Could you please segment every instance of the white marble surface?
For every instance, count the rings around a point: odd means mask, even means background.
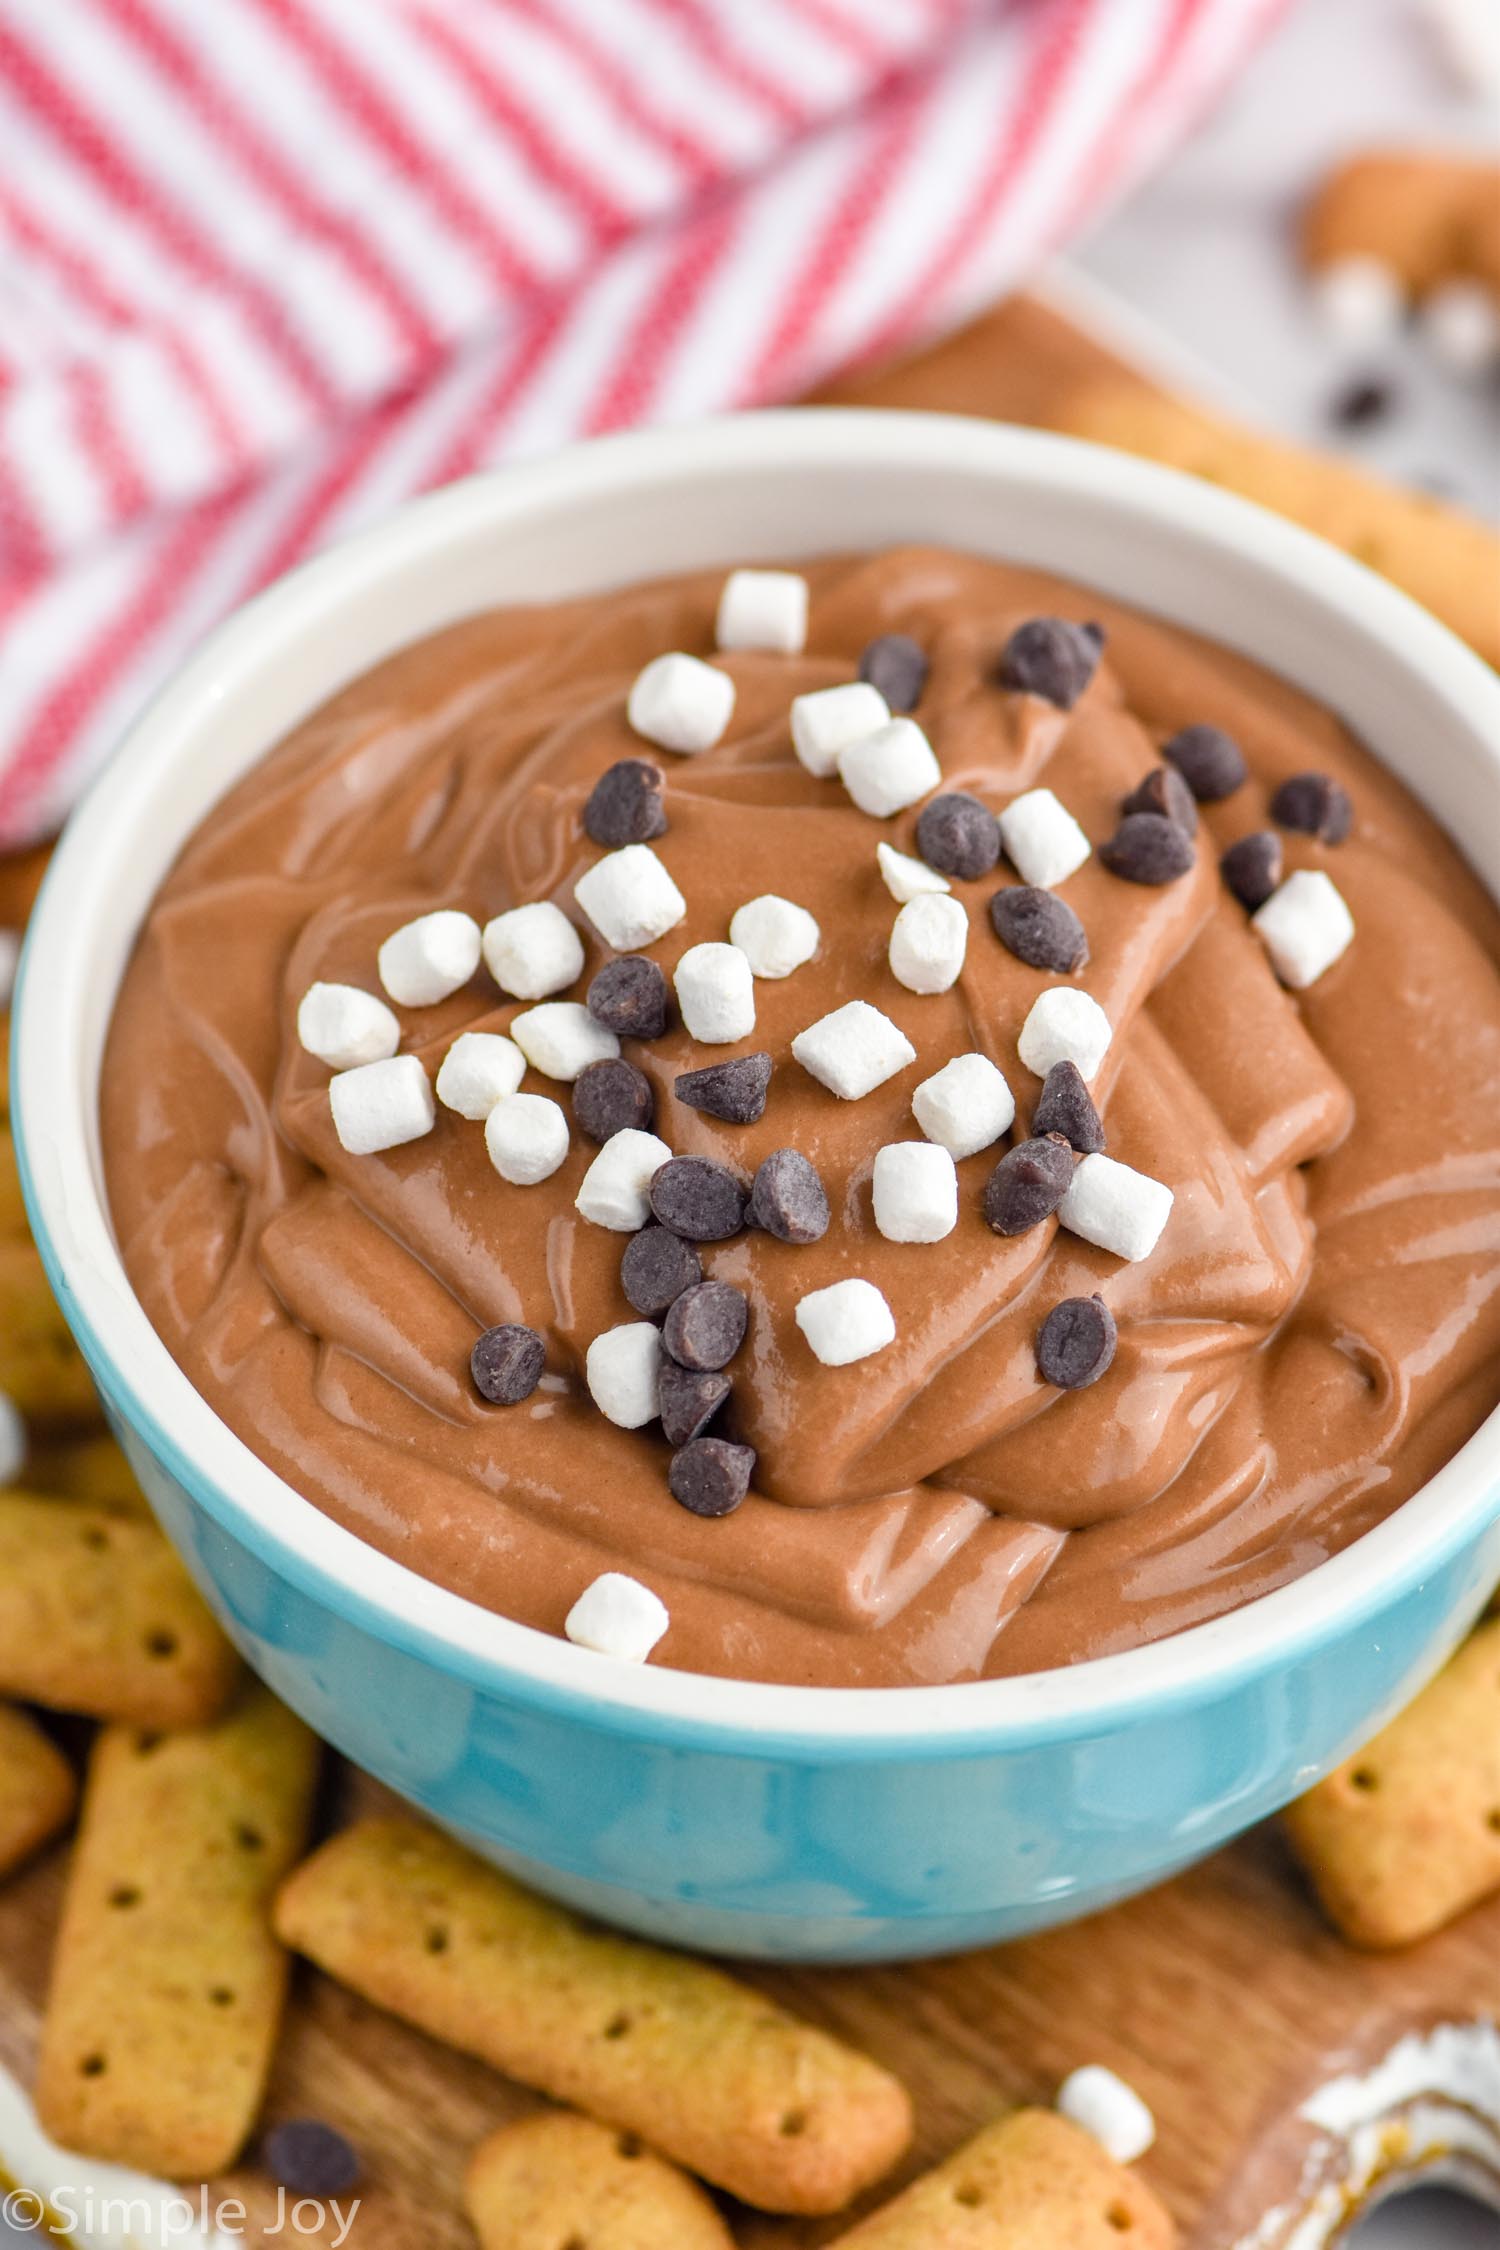
[[[1347,152],[1379,144],[1497,148],[1500,124],[1494,105],[1465,90],[1445,62],[1423,0],[1295,0],[1247,73],[1191,145],[1072,252],[1070,262],[1191,349],[1267,423],[1313,443],[1342,443],[1353,456],[1401,478],[1445,485],[1472,507],[1500,516],[1500,381],[1462,383],[1435,366],[1413,336],[1400,336],[1388,347],[1352,351],[1333,344],[1319,323],[1294,250],[1295,212],[1327,168]],[[1367,373],[1390,377],[1398,398],[1389,419],[1342,439],[1327,420],[1328,399],[1350,377]]]
[[[1410,336],[1377,350],[1349,351],[1332,344],[1316,319],[1294,251],[1294,214],[1310,189],[1340,154],[1380,142],[1495,147],[1500,139],[1495,110],[1464,89],[1446,65],[1421,0],[1296,0],[1240,85],[1193,144],[1074,250],[1070,263],[1201,361],[1215,388],[1284,432],[1319,444],[1340,443],[1354,456],[1401,478],[1442,483],[1472,506],[1500,516],[1500,383],[1462,384],[1438,369]],[[1348,2250],[1498,2250],[1500,2217],[1458,2197],[1428,2191],[1394,2200],[1355,2232]],[[1368,373],[1390,380],[1397,400],[1389,419],[1342,438],[1329,425],[1327,402],[1350,377]]]

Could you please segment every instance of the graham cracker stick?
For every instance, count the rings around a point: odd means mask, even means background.
[[[478,2147],[468,2168],[464,2201],[483,2250],[516,2250],[516,2245],[586,2245],[588,2250],[734,2250],[732,2239],[713,2203],[695,2181],[630,2137],[574,2113],[544,2113],[500,2128]]]
[[[63,1426],[98,1421],[99,1409],[91,1378],[51,1294],[38,1254],[28,1238],[0,1239],[0,1390],[9,1394],[30,1424]]]
[[[315,1738],[262,1687],[250,1684],[229,1713],[212,1727],[168,1736],[114,1727],[100,1734],[90,1766],[80,1836],[70,1876],[43,2031],[36,2104],[46,2129],[67,2147],[171,2178],[201,2178],[233,2163],[258,2113],[283,2001],[288,1963],[269,1926],[273,1888],[304,1845],[319,1752]]]
[[[1123,2250],[1170,2250],[1177,2238],[1174,2222],[1150,2189],[1131,2171],[1115,2162],[1088,2134],[1051,2111],[1033,2109],[1014,2112],[985,2129],[952,2156],[830,2246],[830,2250]]]
[[[1436,1930],[1500,1886],[1500,1619],[1482,1624],[1441,1673],[1384,1731],[1288,1810],[1284,1824],[1329,1917],[1353,1944],[1375,1949],[1405,1945]]]
[[[72,1768],[53,1742],[27,1715],[12,1706],[0,1702],[0,1877],[7,1876],[67,1824],[76,1803],[77,1787]]]
[[[153,1524],[104,1509],[13,1491],[0,1492],[0,1693],[53,1708],[150,1727],[186,1726],[214,1717],[226,1701],[238,1672],[237,1659],[166,1540]]]
[[[276,1926],[284,1940],[352,1988],[458,2048],[625,2131],[637,2133],[686,2167],[762,2209],[813,2214],[839,2210],[894,2163],[910,2139],[911,2112],[905,2088],[877,2064],[705,1964],[593,1928],[562,1908],[533,1895],[431,1829],[403,1820],[372,1820],[336,1836],[290,1879],[277,1899]]]

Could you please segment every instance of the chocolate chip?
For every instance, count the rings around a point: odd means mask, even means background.
[[[631,1237],[622,1256],[620,1282],[631,1307],[649,1318],[665,1312],[682,1292],[702,1280],[701,1260],[692,1245],[661,1225],[649,1225]]]
[[[1318,772],[1306,772],[1287,779],[1276,791],[1270,806],[1272,818],[1290,830],[1312,835],[1328,845],[1340,844],[1350,833],[1354,810],[1347,790],[1334,778]]]
[[[1048,1314],[1038,1334],[1036,1348],[1038,1369],[1045,1382],[1069,1390],[1088,1387],[1106,1372],[1114,1359],[1117,1343],[1117,1329],[1113,1314],[1098,1295],[1063,1300]]]
[[[649,1130],[654,1118],[655,1102],[651,1084],[639,1069],[621,1058],[605,1058],[585,1066],[574,1083],[572,1097],[573,1116],[579,1129],[588,1139],[601,1144],[623,1129]]]
[[[831,1220],[828,1198],[817,1170],[806,1157],[792,1148],[773,1151],[761,1163],[752,1185],[748,1210],[749,1222],[784,1242],[803,1246],[824,1236]]]
[[[472,1350],[470,1366],[473,1381],[480,1394],[493,1403],[509,1405],[521,1402],[533,1393],[545,1366],[545,1346],[543,1337],[528,1325],[507,1323],[494,1326],[481,1333]]]
[[[943,873],[968,880],[987,874],[998,862],[1001,846],[999,822],[991,810],[970,794],[955,791],[934,797],[924,807],[917,822],[916,841],[921,858],[931,867]]]
[[[773,1065],[769,1053],[754,1053],[679,1075],[674,1082],[675,1096],[687,1106],[728,1122],[739,1124],[756,1122],[764,1112]]]
[[[916,708],[925,687],[929,670],[929,659],[920,644],[906,634],[892,633],[879,636],[868,643],[860,657],[857,669],[859,678],[874,686],[893,713],[907,713]]]
[[[690,1241],[720,1241],[739,1233],[745,1222],[746,1194],[738,1179],[724,1166],[700,1155],[671,1158],[658,1169],[650,1182],[649,1197],[654,1216],[664,1225]]]
[[[746,1498],[756,1459],[755,1449],[716,1438],[698,1438],[683,1446],[672,1458],[667,1482],[674,1498],[693,1514],[715,1519],[732,1513]]]
[[[686,1289],[672,1304],[663,1327],[663,1342],[672,1359],[685,1368],[698,1371],[718,1371],[727,1365],[742,1345],[748,1324],[748,1304],[743,1291],[723,1281],[707,1280]]]
[[[1106,1147],[1106,1138],[1099,1114],[1077,1065],[1068,1059],[1054,1064],[1047,1074],[1031,1124],[1032,1137],[1061,1135],[1078,1154],[1102,1153]]]
[[[1198,802],[1219,802],[1241,786],[1248,777],[1248,764],[1238,743],[1224,730],[1202,722],[1182,728],[1162,746],[1162,757],[1179,771]]]
[[[1395,406],[1397,395],[1394,385],[1378,377],[1366,375],[1354,378],[1339,389],[1328,403],[1329,420],[1338,428],[1353,429],[1365,427],[1386,417]]]
[[[1219,864],[1222,878],[1232,893],[1249,911],[1254,912],[1272,895],[1282,879],[1283,855],[1280,839],[1271,830],[1252,832],[1239,839],[1223,853]]]
[[[350,2142],[334,2128],[313,2118],[284,2121],[267,2132],[262,2145],[262,2161],[273,2179],[296,2196],[326,2201],[340,2196],[356,2186],[363,2172],[360,2157]]]
[[[1140,885],[1159,886],[1181,877],[1193,867],[1195,856],[1193,841],[1175,821],[1157,813],[1135,812],[1125,815],[1112,838],[1098,848],[1100,861],[1117,877]]]
[[[1082,696],[1096,670],[1103,641],[1102,627],[1080,626],[1063,619],[1043,616],[1027,620],[1010,635],[1001,656],[997,673],[1002,687],[1036,695],[1062,708],[1071,709]]]
[[[1058,1208],[1072,1180],[1074,1169],[1073,1151],[1064,1140],[1048,1137],[1033,1137],[1010,1150],[996,1165],[985,1188],[983,1206],[985,1219],[995,1233],[1014,1237],[1038,1225]]]
[[[642,955],[625,955],[607,962],[596,974],[587,989],[586,1003],[590,1016],[603,1027],[621,1036],[651,1040],[661,1036],[667,1023],[667,984],[659,964]]]
[[[684,1446],[701,1435],[729,1396],[732,1387],[728,1376],[718,1372],[699,1371],[681,1367],[671,1360],[662,1361],[659,1378],[659,1414],[664,1435],[671,1446]]]
[[[1089,944],[1083,925],[1071,907],[1047,890],[1028,886],[1010,886],[995,893],[990,902],[990,915],[996,934],[1010,952],[1031,967],[1057,973],[1070,973],[1083,967],[1089,959]]]
[[[586,804],[583,819],[588,836],[607,848],[648,842],[667,832],[668,824],[662,802],[664,779],[661,769],[644,759],[630,758],[616,762],[598,780]]]
[[[1173,764],[1162,764],[1151,771],[1122,802],[1122,814],[1151,813],[1172,820],[1189,836],[1196,834],[1198,823],[1197,806],[1192,792],[1182,773]]]

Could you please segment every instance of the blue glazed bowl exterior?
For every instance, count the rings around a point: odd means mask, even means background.
[[[321,1516],[235,1440],[170,1360],[129,1287],[108,1222],[96,1090],[112,998],[139,921],[176,849],[211,804],[298,716],[392,647],[477,608],[708,563],[928,538],[1066,571],[1256,654],[1332,702],[1447,823],[1500,894],[1500,820],[1485,833],[1475,808],[1500,793],[1500,687],[1480,663],[1388,586],[1289,526],[1190,480],[1072,442],[941,417],[818,411],[625,438],[434,496],[292,576],[224,628],[141,722],[74,822],[50,874],[23,953],[14,1041],[13,1120],[29,1213],[51,1280],[143,1487],[209,1600],[254,1668],[331,1743],[417,1806],[540,1888],[637,1931],[722,1952],[783,1960],[874,1961],[972,1947],[1081,1915],[1166,1876],[1286,1802],[1381,1724],[1454,1647],[1500,1576],[1500,1431],[1493,1422],[1392,1519],[1299,1583],[1163,1643],[1035,1678],[896,1692],[763,1687],[618,1665],[484,1613],[403,1570]]]

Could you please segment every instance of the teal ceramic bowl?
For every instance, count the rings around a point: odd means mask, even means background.
[[[1003,556],[1076,577],[1249,652],[1333,705],[1433,809],[1500,893],[1500,683],[1444,630],[1383,582],[1281,520],[1175,474],[1066,440],[951,418],[807,411],[613,439],[439,493],[293,574],[218,631],[133,731],[73,822],[53,865],[25,947],[15,1032],[13,1107],[28,1205],[47,1269],[122,1441],[165,1527],[247,1660],[321,1734],[424,1811],[536,1886],[624,1926],[682,1943],[769,1959],[888,1960],[990,1942],[1088,1912],[1166,1876],[1287,1801],[1377,1727],[1445,1658],[1500,1577],[1500,1416],[1383,1526],[1302,1580],[1221,1619],[1142,1650],[1024,1679],[927,1689],[849,1691],[756,1685],[617,1664],[478,1609],[368,1548],[305,1501],[232,1435],[174,1365],[128,1285],[111,1232],[101,1181],[96,1085],[107,1022],[135,929],[181,843],[220,794],[309,708],[402,643],[495,602],[561,596],[671,569],[925,539]]]

